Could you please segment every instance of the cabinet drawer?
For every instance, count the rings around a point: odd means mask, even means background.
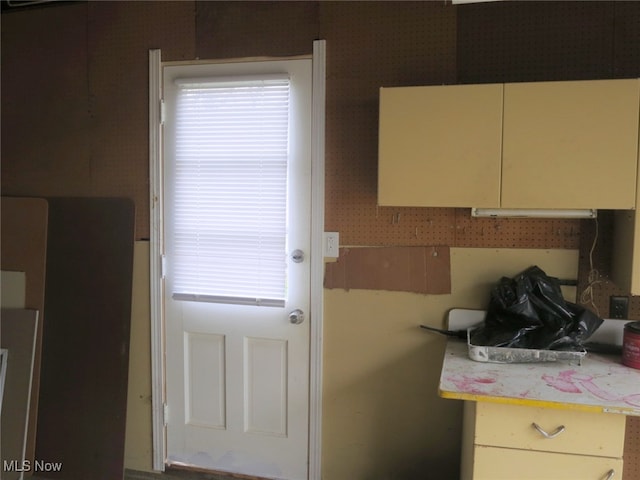
[[[625,416],[621,415],[507,405],[479,401],[476,405],[475,430],[474,444],[551,452],[556,452],[609,457],[622,457],[624,442]],[[550,434],[563,425],[564,430],[553,438],[547,438],[534,427],[534,423]]]
[[[605,480],[613,469],[614,473],[613,479],[622,479],[623,459],[554,453],[479,446],[475,448],[473,472],[473,480],[553,480]]]

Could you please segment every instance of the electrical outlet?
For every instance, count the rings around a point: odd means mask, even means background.
[[[615,319],[628,319],[628,306],[629,298],[626,296],[611,296],[610,299],[609,312],[610,318]]]
[[[339,254],[339,232],[324,232],[324,257],[329,258],[338,258]]]

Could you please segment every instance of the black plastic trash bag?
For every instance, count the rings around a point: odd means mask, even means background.
[[[471,333],[471,344],[476,345],[517,348],[580,351],[584,350],[583,344],[599,327],[604,321],[588,309],[564,300],[558,279],[548,276],[538,266],[532,266],[512,279],[504,277],[492,288],[490,300],[484,323]]]

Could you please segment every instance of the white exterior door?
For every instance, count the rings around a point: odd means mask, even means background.
[[[279,479],[308,479],[309,411],[309,353],[311,177],[311,121],[312,59],[189,65],[167,65],[163,66],[164,120],[164,197],[165,287],[164,300],[166,337],[167,463]],[[181,123],[177,108],[180,85],[242,82],[260,77],[287,78],[289,82],[289,125],[285,174],[286,208],[281,212],[285,238],[255,240],[259,242],[282,242],[281,260],[269,260],[281,263],[284,274],[282,298],[262,298],[243,293],[234,294],[236,280],[233,265],[245,269],[244,280],[251,281],[260,276],[261,265],[252,270],[251,262],[257,248],[244,243],[255,231],[234,208],[245,199],[233,192],[226,197],[226,187],[194,184],[187,192],[210,187],[211,191],[200,198],[202,215],[194,222],[192,211],[186,212],[176,184],[183,174],[176,141],[179,129],[192,127]],[[208,246],[185,247],[181,242],[186,235],[185,222],[195,223],[202,237],[221,226],[236,232],[226,256],[210,262]],[[223,291],[190,291],[189,274],[198,282],[209,273],[218,274],[218,263],[232,267],[228,280],[222,272]],[[261,199],[250,194],[245,209],[251,214],[261,208]],[[234,143],[228,140],[229,158],[233,167]],[[230,202],[230,216],[225,217],[225,201]],[[226,175],[223,166],[212,178]],[[202,176],[212,164],[205,159]],[[218,198],[220,202],[207,204],[209,196]],[[262,152],[266,147],[259,144],[254,147]],[[180,274],[188,280],[176,279]]]

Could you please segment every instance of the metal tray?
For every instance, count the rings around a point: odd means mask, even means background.
[[[570,364],[581,365],[583,359],[587,352],[586,350],[576,351],[547,350],[535,349],[513,348],[475,345],[471,344],[471,332],[477,327],[467,328],[467,341],[469,358],[475,361],[481,362],[498,363],[528,363],[545,362],[566,361]]]

